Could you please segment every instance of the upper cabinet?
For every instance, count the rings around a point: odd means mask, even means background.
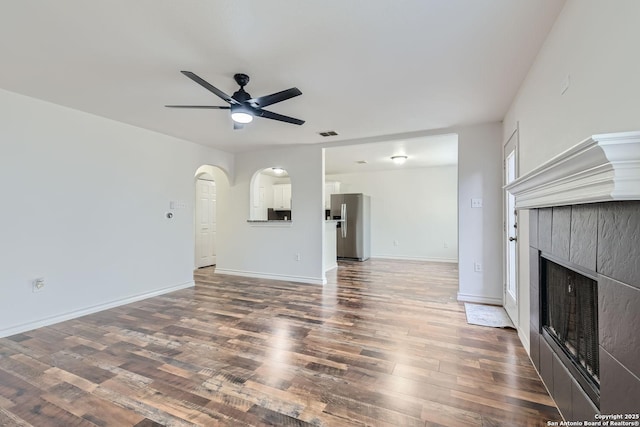
[[[273,206],[272,206],[274,210],[291,210],[291,184],[274,184],[273,187]]]
[[[324,205],[325,209],[331,209],[331,195],[340,193],[340,182],[334,181],[326,181],[325,184],[324,198],[325,200]]]

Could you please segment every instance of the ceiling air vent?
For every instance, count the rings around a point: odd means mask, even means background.
[[[338,133],[334,131],[326,131],[324,132],[319,132],[319,135],[324,136],[322,137],[337,136],[338,134]]]
[[[359,160],[355,162],[358,164],[365,164],[369,163],[365,160]]]

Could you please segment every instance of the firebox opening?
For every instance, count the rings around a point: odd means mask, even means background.
[[[570,361],[567,367],[574,377],[596,404],[599,399],[600,377],[599,367],[598,328],[598,306],[597,281],[574,270],[561,265],[541,256],[542,279],[541,284],[542,326],[544,337],[554,349],[558,349],[567,357],[561,358]]]

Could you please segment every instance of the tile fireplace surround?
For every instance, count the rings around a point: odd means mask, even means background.
[[[530,266],[530,329],[531,359],[565,419],[569,421],[595,421],[594,414],[627,414],[640,412],[640,131],[592,136],[525,175],[506,187],[516,198],[516,209],[530,209],[530,239],[528,251]],[[556,352],[542,333],[540,256],[556,259],[570,269],[587,274],[597,279],[600,380],[599,399],[590,399],[577,379],[568,357],[560,351]]]

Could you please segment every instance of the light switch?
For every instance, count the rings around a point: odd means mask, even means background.
[[[483,206],[483,199],[481,198],[472,198],[471,201],[471,207],[474,208],[482,208]]]
[[[169,205],[170,210],[183,209],[184,209],[187,207],[186,202],[180,201],[170,201]]]

